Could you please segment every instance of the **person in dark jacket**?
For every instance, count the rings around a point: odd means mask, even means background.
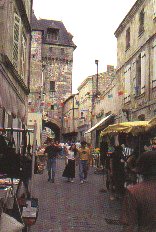
[[[137,165],[136,171],[143,176],[143,180],[142,182],[128,188],[127,191],[124,201],[123,205],[122,214],[121,220],[124,225],[123,232],[155,232],[156,230],[156,151],[149,151],[142,153],[142,154],[138,160]]]
[[[102,140],[100,144],[100,162],[104,170],[106,163],[106,158],[108,150],[108,145],[107,141]]]
[[[117,196],[118,197],[123,195],[125,191],[124,185],[125,181],[125,177],[124,164],[123,160],[122,147],[120,146],[115,146],[114,148],[114,152],[112,154],[110,158],[110,172],[111,178],[113,189],[115,192],[115,193]],[[110,197],[110,199],[113,199],[113,197]]]
[[[53,183],[54,183],[56,168],[56,159],[58,155],[59,149],[59,148],[52,139],[51,141],[50,139],[49,143],[44,152],[44,154],[47,154],[47,159],[48,157],[47,163],[48,177],[48,181],[52,182]]]

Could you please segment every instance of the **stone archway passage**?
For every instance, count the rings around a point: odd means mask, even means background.
[[[44,121],[43,119],[43,128],[46,127],[50,128],[54,133],[55,135],[55,140],[60,141],[60,127],[56,124],[50,121]]]

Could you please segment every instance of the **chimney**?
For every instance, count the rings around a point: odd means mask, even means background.
[[[107,72],[111,74],[112,73],[114,72],[114,66],[112,65],[107,65]]]

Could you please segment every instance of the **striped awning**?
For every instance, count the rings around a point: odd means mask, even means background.
[[[95,130],[100,129],[100,127],[104,125],[107,121],[113,117],[115,116],[112,114],[110,115],[109,115],[105,117],[92,127],[88,130],[85,132],[85,134],[90,133]]]

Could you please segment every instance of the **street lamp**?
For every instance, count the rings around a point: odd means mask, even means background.
[[[99,60],[95,60],[95,64],[97,65],[97,72],[96,85],[96,95],[98,92],[98,64]]]

